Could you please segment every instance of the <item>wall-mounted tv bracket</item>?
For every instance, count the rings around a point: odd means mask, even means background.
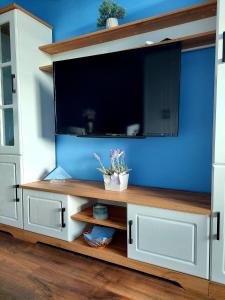
[[[225,62],[225,32],[223,32],[223,48],[222,52],[223,50],[222,58],[222,62]]]

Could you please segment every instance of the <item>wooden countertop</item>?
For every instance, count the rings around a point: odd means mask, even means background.
[[[203,193],[184,191],[167,189],[151,188],[133,186],[129,186],[127,190],[120,192],[105,191],[103,182],[78,180],[68,180],[64,182],[57,182],[41,181],[20,185],[21,188],[61,194],[75,196],[85,197],[97,199],[113,201],[134,204],[143,205],[167,209],[199,214],[210,215],[211,213],[211,197],[210,193]]]

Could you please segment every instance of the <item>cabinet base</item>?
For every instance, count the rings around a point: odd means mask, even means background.
[[[14,237],[21,240],[33,243],[37,243],[39,242],[47,244],[67,250],[77,253],[89,256],[125,267],[149,274],[155,276],[171,281],[176,283],[193,295],[193,299],[208,299],[209,293],[209,286],[211,283],[207,280],[203,279],[190,275],[174,271],[149,264],[140,262],[127,258],[126,254],[114,248],[113,250],[109,248],[101,249],[95,249],[88,246],[84,244],[82,240],[78,239],[72,242],[65,241],[34,233],[21,229],[2,224],[0,224],[0,231],[3,231],[9,233]],[[210,299],[215,299],[219,300],[221,298],[214,298],[214,290],[212,286],[211,288]],[[221,285],[221,297],[225,292],[225,286]]]

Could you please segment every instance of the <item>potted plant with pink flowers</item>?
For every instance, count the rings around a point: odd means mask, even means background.
[[[106,191],[107,190],[116,191],[122,191],[126,189],[127,189],[130,169],[127,166],[125,162],[125,151],[118,149],[114,149],[110,151],[110,156],[111,164],[109,168],[105,168],[105,167],[99,155],[96,153],[93,154],[97,161],[99,162],[100,166],[101,167],[97,168],[103,175],[104,182]]]

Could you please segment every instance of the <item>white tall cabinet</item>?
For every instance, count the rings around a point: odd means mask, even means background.
[[[218,0],[217,27],[217,36],[216,59],[215,93],[214,126],[214,142],[213,165],[212,203],[213,214],[212,223],[212,236],[211,259],[211,280],[216,282],[225,284],[225,61],[224,63],[225,54],[223,50],[224,45],[223,34],[225,31],[225,0]]]
[[[38,48],[41,44],[52,42],[52,30],[47,26],[38,20],[19,9],[12,9],[0,15],[0,223],[22,228],[23,226],[21,190],[17,188],[18,184],[39,180],[55,167],[54,113],[53,104],[53,95],[52,78],[39,70],[39,66],[50,62],[50,59],[40,52]]]

